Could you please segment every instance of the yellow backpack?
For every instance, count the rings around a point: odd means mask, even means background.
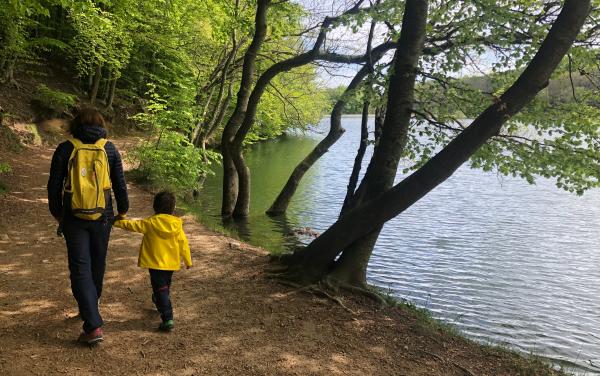
[[[68,140],[75,146],[69,158],[67,180],[65,186],[65,190],[66,202],[70,202],[70,208],[74,216],[82,219],[91,220],[97,220],[101,218],[110,199],[110,194],[111,186],[108,157],[104,147],[108,140],[102,138],[93,144],[85,144],[77,139],[73,138]]]

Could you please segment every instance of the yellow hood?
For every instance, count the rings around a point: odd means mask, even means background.
[[[170,238],[178,235],[182,230],[182,220],[179,218],[171,215],[165,214],[158,214],[149,218],[148,220],[156,233],[162,238]]]

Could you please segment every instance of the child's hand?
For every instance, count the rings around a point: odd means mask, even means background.
[[[119,213],[118,215],[113,218],[112,224],[114,225],[115,222],[120,220],[124,220],[126,218],[126,214],[122,213],[124,214]]]

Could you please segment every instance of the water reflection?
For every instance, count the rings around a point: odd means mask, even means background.
[[[406,298],[432,311],[436,317],[456,325],[470,337],[483,342],[504,343],[528,353],[534,353],[567,365],[576,364],[579,371],[587,370],[588,374],[599,373],[600,354],[600,192],[596,190],[579,197],[559,190],[549,181],[541,180],[534,187],[518,179],[504,178],[463,167],[453,176],[400,216],[387,223],[377,243],[368,271],[370,282],[388,289],[397,296]],[[290,135],[278,141],[256,145],[247,154],[247,162],[252,171],[252,203],[250,217],[243,223],[223,223],[219,215],[221,195],[221,171],[208,180],[194,211],[205,221],[217,226],[225,226],[245,240],[276,252],[298,246],[299,242],[309,242],[311,237],[298,238],[294,233],[297,228],[309,227],[322,232],[337,218],[359,140],[360,122],[359,118],[345,118],[343,123],[347,131],[340,140],[306,175],[285,217],[274,219],[264,215],[295,166],[311,150],[322,135]],[[365,157],[365,167],[372,151],[370,147]]]

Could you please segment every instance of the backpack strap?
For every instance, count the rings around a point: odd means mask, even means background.
[[[103,149],[108,141],[108,140],[104,138],[99,138],[95,143],[95,145]]]
[[[69,138],[68,141],[72,143],[75,149],[76,148],[80,148],[84,145],[85,145],[82,141],[76,138]],[[104,138],[100,138],[93,144],[96,146],[102,148],[104,148],[108,140]]]
[[[79,139],[75,138],[69,138],[68,141],[72,143],[74,147],[75,148],[79,148],[84,144]]]

